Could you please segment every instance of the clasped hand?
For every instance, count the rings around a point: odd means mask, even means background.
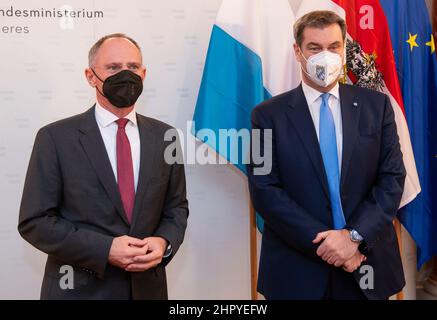
[[[149,237],[142,239],[126,236],[121,236],[113,239],[108,259],[109,263],[115,266],[131,272],[141,272],[157,266],[161,262],[167,246],[167,240],[160,237]]]
[[[359,268],[362,262],[366,260],[366,257],[360,253],[358,249],[359,243],[351,241],[348,230],[344,229],[340,230],[330,230],[318,233],[313,241],[314,244],[321,243],[316,252],[318,256],[328,263],[337,267],[341,267],[348,272],[352,272]]]

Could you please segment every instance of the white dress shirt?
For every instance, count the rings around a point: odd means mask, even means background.
[[[115,121],[119,119],[117,116],[105,109],[96,102],[95,113],[96,119],[112,168],[117,182],[117,174],[116,139],[118,129],[118,125]],[[135,190],[137,189],[140,161],[140,140],[135,109],[128,114],[125,118],[129,120],[126,126],[125,130],[130,144],[133,164],[134,178]]]
[[[337,148],[338,153],[339,171],[341,174],[342,154],[343,137],[342,126],[342,122],[340,101],[339,90],[339,85],[337,82],[336,86],[329,91],[330,95],[328,102],[329,107],[331,111],[335,125]],[[323,93],[316,90],[308,85],[302,80],[302,87],[309,109],[316,131],[317,137],[320,142],[319,132],[320,110],[322,100],[321,96]]]

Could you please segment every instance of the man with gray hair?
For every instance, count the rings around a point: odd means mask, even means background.
[[[142,91],[146,70],[143,65],[140,47],[134,40],[123,34],[112,34],[99,39],[89,51],[89,66],[85,71],[86,80],[95,90],[97,103],[86,112],[45,126],[37,134],[26,177],[20,210],[18,230],[25,240],[48,255],[41,292],[41,299],[167,299],[167,289],[165,267],[176,253],[183,240],[187,223],[188,206],[183,162],[167,163],[164,158],[164,150],[172,141],[164,141],[164,135],[171,127],[165,123],[135,113],[135,104]],[[179,147],[176,157],[182,157]]]

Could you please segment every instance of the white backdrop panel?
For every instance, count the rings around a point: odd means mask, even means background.
[[[85,18],[63,19],[0,16],[0,193],[2,208],[0,223],[0,299],[38,299],[46,256],[22,240],[17,231],[18,212],[25,174],[35,134],[39,128],[53,121],[85,111],[94,103],[94,93],[85,80],[83,71],[87,64],[87,53],[91,45],[103,35],[115,32],[124,32],[137,40],[143,49],[144,61],[148,71],[143,94],[137,104],[137,112],[162,120],[186,131],[186,121],[192,119],[210,34],[221,0],[131,0],[127,1],[103,0],[46,1],[0,0],[0,10],[47,9],[67,7],[103,11],[103,18],[89,19]],[[198,166],[190,165],[186,167],[188,194],[191,210],[185,241],[178,254],[168,268],[169,297],[176,299],[250,299],[248,200],[246,181],[237,171],[225,166]]]

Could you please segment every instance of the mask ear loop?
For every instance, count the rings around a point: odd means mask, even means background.
[[[306,63],[308,63],[308,59],[306,59],[301,50],[299,46],[299,52],[301,56],[302,56]],[[303,67],[301,63],[301,69],[307,76],[311,78],[311,76]]]
[[[340,75],[339,74],[339,79],[340,83],[345,84],[347,83],[347,65],[346,44],[345,47],[343,51],[344,55],[343,56],[342,67],[342,71]]]
[[[99,81],[103,82],[101,83],[103,84],[104,82],[96,73],[93,69],[94,68],[90,68]],[[106,97],[98,88],[98,86],[95,87],[96,89],[102,96],[106,98]]]

